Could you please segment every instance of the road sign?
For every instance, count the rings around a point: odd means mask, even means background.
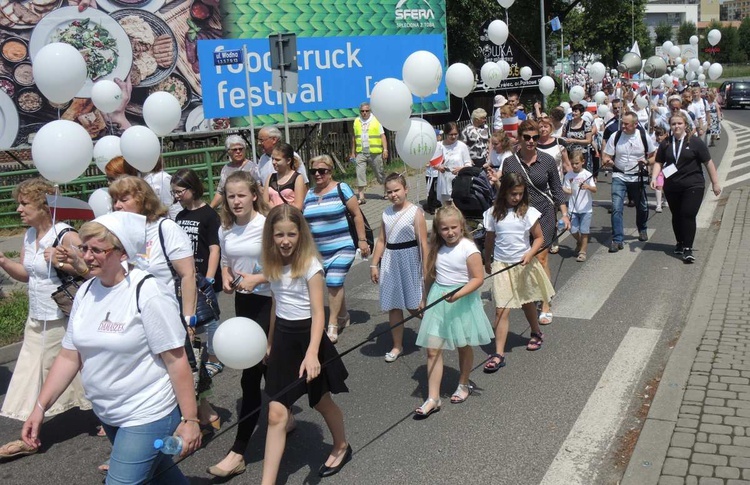
[[[233,65],[237,65],[242,64],[243,60],[242,50],[230,50],[228,51],[222,51],[214,52],[214,66]]]

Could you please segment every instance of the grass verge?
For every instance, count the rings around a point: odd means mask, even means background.
[[[24,327],[28,314],[28,296],[26,292],[18,290],[0,299],[0,346],[3,346],[20,341],[23,337]]]

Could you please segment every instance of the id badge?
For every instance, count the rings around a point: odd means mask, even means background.
[[[672,165],[665,166],[662,171],[662,173],[666,180],[667,177],[668,178],[677,172],[677,168],[675,164],[670,164]]]

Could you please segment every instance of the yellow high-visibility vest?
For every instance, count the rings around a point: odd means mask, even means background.
[[[380,130],[382,125],[371,115],[371,117],[368,128],[369,148],[369,152],[372,154],[379,154],[383,152],[383,147]],[[356,151],[358,153],[362,153],[362,126],[361,117],[354,120],[354,131]]]

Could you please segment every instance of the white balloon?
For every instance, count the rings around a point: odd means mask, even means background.
[[[467,96],[474,88],[474,75],[471,69],[466,64],[460,63],[454,63],[448,67],[445,74],[446,84],[450,92],[456,97],[463,98]]]
[[[508,9],[509,8],[514,4],[515,0],[497,0],[500,5],[504,8]]]
[[[78,50],[69,44],[58,42],[43,46],[32,60],[32,70],[35,83],[44,96],[52,102],[61,104],[70,101],[84,85],[87,79],[87,69],[85,60]]]
[[[702,65],[703,69],[706,71],[708,70],[711,64],[709,61],[704,61]]]
[[[541,93],[545,96],[550,95],[554,91],[555,87],[555,81],[549,76],[543,76],[539,82],[539,89]]]
[[[672,72],[673,76],[679,79],[684,77],[685,75],[684,71],[681,69],[677,69]]]
[[[385,78],[376,84],[371,94],[370,102],[372,113],[385,128],[395,131],[401,128],[408,120],[411,114],[412,108],[412,94],[406,84],[400,80],[393,78]]]
[[[409,166],[415,169],[421,169],[432,159],[437,145],[437,141],[434,127],[426,121],[420,118],[411,118],[406,128],[399,130],[396,134],[396,145],[397,151],[401,159]]]
[[[593,81],[598,83],[602,81],[606,73],[606,67],[602,63],[597,61],[590,66],[589,70],[589,74]]]
[[[532,71],[530,67],[526,66],[525,66],[520,69],[520,76],[524,81],[528,81],[531,77],[532,75]]]
[[[675,58],[675,64],[680,65],[682,64],[683,60],[680,56],[679,56]]]
[[[143,118],[149,128],[158,136],[165,136],[174,130],[179,123],[181,116],[181,105],[175,96],[165,91],[157,91],[148,96],[143,105]]]
[[[112,201],[107,188],[98,188],[89,196],[88,203],[94,212],[95,218],[112,212]]]
[[[604,103],[607,97],[606,95],[603,91],[599,91],[595,93],[594,98],[597,104],[601,104]]]
[[[485,85],[491,88],[496,88],[501,83],[502,79],[502,72],[499,66],[494,62],[486,62],[482,67],[480,73],[481,78]]]
[[[112,135],[108,135],[97,141],[93,149],[93,157],[96,165],[102,173],[105,173],[105,167],[114,157],[122,156],[120,145],[120,138]]]
[[[265,332],[255,321],[244,317],[233,317],[221,323],[214,334],[213,345],[217,358],[228,367],[235,369],[246,369],[257,365],[266,356],[267,340]]]
[[[502,45],[506,42],[509,33],[507,24],[501,20],[494,20],[488,25],[487,33],[489,38],[494,44],[498,45]]]
[[[421,98],[428,97],[436,91],[442,79],[443,67],[439,60],[433,53],[423,50],[419,50],[409,55],[403,65],[402,72],[402,77],[404,82],[413,94]]]
[[[695,72],[700,68],[700,62],[697,58],[693,58],[689,60],[687,64],[688,70]]]
[[[97,109],[106,114],[111,113],[117,109],[122,102],[122,90],[114,81],[108,80],[99,80],[92,86],[91,95],[91,100]]]
[[[717,63],[712,63],[708,69],[708,75],[711,80],[715,80],[721,77],[721,76],[723,72],[723,67],[721,64]]]
[[[717,29],[712,29],[712,30],[708,32],[707,37],[708,42],[713,46],[717,45],[720,41],[722,36],[721,31]]]
[[[697,79],[700,83],[704,83],[706,79],[706,76],[703,74],[699,74],[697,78]]]
[[[501,59],[496,62],[501,69],[502,73],[502,79],[506,79],[508,77],[511,68],[509,63],[506,61]]]
[[[643,109],[644,108],[648,105],[648,100],[647,96],[637,95],[635,99],[635,102],[639,108]]]
[[[699,41],[699,39],[697,35],[694,35],[689,38],[690,45],[697,45]]]
[[[571,109],[571,105],[569,102],[565,101],[564,100],[561,104],[560,102],[560,107],[562,107],[565,111],[566,113],[570,111]]]
[[[674,45],[672,41],[668,40],[662,44],[662,46],[663,50],[667,53],[669,53],[671,49]]]
[[[58,183],[67,183],[77,178],[84,172],[91,162],[93,150],[93,143],[89,134],[82,126],[74,122],[66,120],[57,120],[45,124],[36,134],[32,143],[32,158],[36,167],[42,176],[51,181]]]
[[[606,114],[610,112],[610,109],[608,105],[601,104],[603,105],[599,105],[597,109],[597,113],[599,117],[603,118],[607,115]]]
[[[671,47],[669,51],[669,56],[673,58],[676,58],[680,56],[681,50],[679,46],[674,45],[674,46]]]
[[[583,87],[577,85],[572,87],[569,92],[570,99],[573,104],[578,103],[584,98],[585,92]]]
[[[686,74],[686,79],[687,81],[691,81],[695,79],[696,77],[696,75],[694,71],[691,71]]]
[[[696,72],[699,74],[704,74],[705,72],[704,68],[703,67],[702,65]]]
[[[154,169],[160,155],[161,149],[159,140],[156,134],[151,130],[144,126],[131,126],[122,134],[120,144],[122,155],[128,163],[138,170],[145,173]]]

